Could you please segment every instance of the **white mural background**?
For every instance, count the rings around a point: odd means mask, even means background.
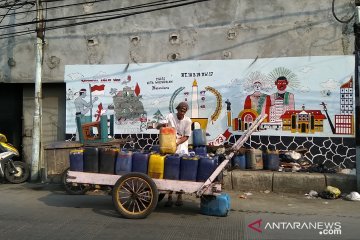
[[[114,134],[153,133],[159,133],[154,127],[159,119],[167,114],[180,102],[185,100],[189,103],[190,109],[186,115],[208,120],[207,130],[209,140],[214,139],[227,130],[234,134],[241,134],[241,131],[234,131],[233,127],[228,125],[228,113],[226,101],[231,103],[231,119],[238,117],[239,113],[244,110],[244,104],[246,97],[254,92],[254,82],[261,82],[261,92],[270,96],[278,91],[275,82],[277,76],[287,75],[289,83],[285,90],[295,95],[295,110],[318,110],[325,115],[324,109],[321,103],[325,102],[328,114],[334,124],[335,115],[340,114],[340,87],[354,77],[354,56],[316,56],[306,57],[229,60],[205,60],[151,63],[103,65],[67,65],[65,69],[65,79],[67,92],[66,111],[66,134],[76,134],[75,116],[77,111],[75,107],[75,99],[79,98],[80,92],[86,90],[86,96],[82,99],[87,103],[94,101],[91,111],[93,120],[96,120],[98,113],[108,115],[115,114]],[[323,124],[323,130],[315,133],[293,133],[279,129],[269,129],[258,131],[254,135],[341,137],[354,137],[354,134],[333,134],[328,119],[324,119]],[[93,92],[90,99],[90,85],[104,87],[104,91],[97,93]],[[89,110],[85,115],[91,115]],[[354,104],[354,93],[352,96]]]

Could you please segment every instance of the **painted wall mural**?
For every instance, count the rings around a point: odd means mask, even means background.
[[[104,65],[68,65],[65,69],[65,79],[67,91],[66,112],[66,134],[73,137],[76,132],[75,116],[79,114],[91,116],[94,121],[102,115],[115,115],[114,133],[119,136],[125,136],[131,134],[152,136],[157,134],[156,125],[182,101],[188,102],[190,108],[187,114],[193,121],[193,127],[206,129],[208,144],[213,145],[220,145],[241,135],[252,123],[259,114],[267,113],[268,117],[253,136],[258,136],[259,141],[270,136],[278,137],[303,138],[354,138],[355,118],[354,91],[354,56],[316,56],[314,57],[301,57],[258,59],[224,60],[201,60],[176,62]]]

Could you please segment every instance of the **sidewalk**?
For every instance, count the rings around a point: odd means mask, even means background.
[[[349,193],[352,191],[357,191],[356,179],[356,175],[319,173],[285,172],[261,171],[241,170],[224,171],[224,190],[241,191],[267,191],[289,193],[307,193],[311,190],[314,190],[318,192],[322,191],[328,186],[338,187],[343,193]]]
[[[235,169],[235,170],[223,172],[223,189],[231,191],[266,191],[286,193],[307,193],[311,190],[314,190],[318,192],[322,191],[328,186],[338,187],[342,193],[349,193],[352,191],[357,191],[356,175],[319,173],[287,172],[278,172],[263,170],[241,170]],[[61,183],[61,175],[51,175],[47,177],[46,182],[51,183]]]

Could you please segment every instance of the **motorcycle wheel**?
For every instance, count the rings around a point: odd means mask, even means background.
[[[66,181],[67,177],[67,173],[69,170],[69,168],[67,168],[64,172],[62,176],[62,182],[65,190],[68,194],[73,195],[81,195],[85,194],[89,189],[90,191],[90,186],[84,185],[85,184],[80,184],[70,183]]]
[[[19,161],[13,161],[15,167],[17,171],[17,173],[13,173],[11,168],[10,168],[8,164],[5,169],[5,177],[9,182],[17,184],[25,182],[28,178],[30,174],[30,170],[28,165],[26,163]]]

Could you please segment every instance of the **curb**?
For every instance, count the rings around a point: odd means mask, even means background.
[[[236,169],[236,170],[229,171],[224,175],[223,184],[225,190],[242,191],[264,191],[266,190],[275,192],[290,193],[307,193],[311,190],[314,190],[318,192],[322,191],[328,186],[338,187],[343,193],[348,193],[352,191],[357,191],[357,183],[355,175],[340,174],[318,173],[288,172],[259,171],[241,170]]]

